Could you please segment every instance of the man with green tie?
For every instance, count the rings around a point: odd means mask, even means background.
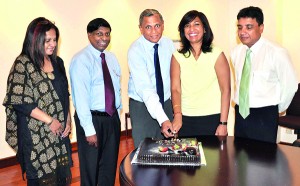
[[[234,67],[236,81],[234,100],[236,104],[235,109],[235,126],[234,128],[235,136],[247,138],[274,143],[276,143],[279,113],[284,112],[290,104],[298,86],[298,82],[296,74],[289,56],[286,50],[276,44],[269,41],[261,36],[264,28],[264,16],[262,10],[258,7],[250,6],[239,11],[237,18],[237,31],[241,44],[235,47],[231,53],[231,60]]]

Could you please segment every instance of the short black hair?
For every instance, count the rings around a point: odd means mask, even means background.
[[[259,25],[263,24],[264,20],[264,16],[262,11],[259,7],[249,6],[251,7],[247,7],[240,10],[237,16],[237,20],[239,20],[241,18],[249,18],[256,19],[256,20],[258,24]]]
[[[102,26],[103,27],[109,28],[111,32],[112,30],[110,25],[105,19],[101,18],[96,18],[94,19],[88,23],[87,28],[87,33],[90,33],[98,29]]]

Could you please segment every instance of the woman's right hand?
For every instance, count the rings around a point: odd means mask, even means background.
[[[57,119],[53,118],[43,111],[37,107],[31,111],[31,112],[30,116],[45,123],[45,124],[49,125],[49,127],[52,133],[56,135],[61,135],[63,131],[63,128],[61,124]]]
[[[178,113],[179,114],[175,114],[174,117],[173,121],[172,122],[174,133],[176,131],[177,134],[180,129],[181,129],[182,125],[182,115]]]
[[[61,135],[63,131],[63,128],[61,124],[57,119],[53,118],[53,120],[49,127],[53,134],[54,133],[56,135]]]

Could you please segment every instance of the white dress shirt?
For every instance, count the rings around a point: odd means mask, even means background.
[[[274,105],[279,105],[279,112],[285,111],[288,107],[298,87],[298,81],[296,73],[287,51],[283,48],[261,37],[250,49],[251,51],[251,68],[249,94],[249,100],[250,108],[256,108]],[[235,47],[231,53],[231,60],[234,66],[236,86],[235,89],[234,102],[239,105],[239,89],[243,66],[248,46],[241,44]]]

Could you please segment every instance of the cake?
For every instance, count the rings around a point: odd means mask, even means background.
[[[200,153],[199,146],[198,142],[196,138],[187,138],[167,140],[157,140],[149,138],[145,138],[141,143],[136,153],[136,160],[134,163],[149,165],[170,165],[193,166],[200,166]]]

